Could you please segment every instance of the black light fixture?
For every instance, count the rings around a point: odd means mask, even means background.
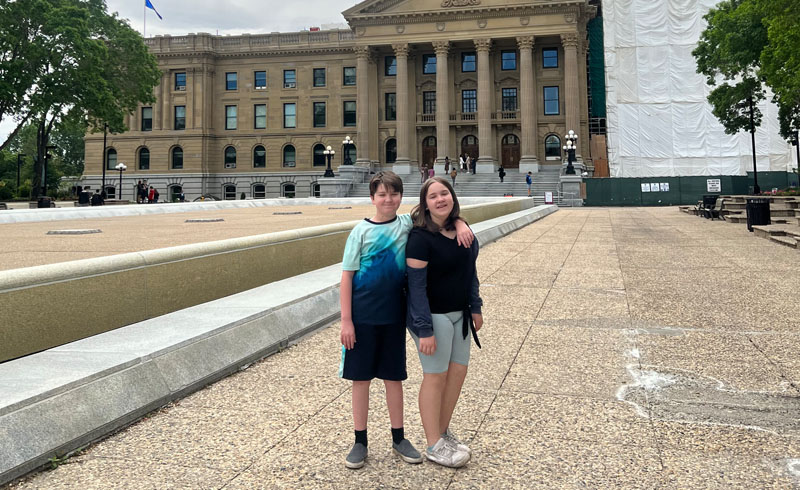
[[[345,165],[352,165],[353,163],[350,157],[350,152],[348,151],[349,145],[353,144],[353,142],[348,134],[342,142],[343,146],[343,150],[345,155],[343,163]]]
[[[117,199],[121,200],[122,196],[123,189],[122,186],[122,176],[123,172],[127,169],[127,167],[124,163],[120,162],[115,166],[115,169],[119,171],[120,175],[120,182],[119,191]]]
[[[331,168],[331,161],[335,155],[335,151],[330,147],[332,146],[327,146],[323,153],[327,160],[327,167],[323,176],[327,178],[330,177],[335,177],[335,176]]]
[[[566,144],[562,147],[567,153],[568,159],[568,163],[564,174],[572,175],[576,175],[575,169],[573,164],[576,160],[575,157],[575,153],[577,148],[576,144],[578,137],[573,130],[569,130],[567,135],[565,136]]]

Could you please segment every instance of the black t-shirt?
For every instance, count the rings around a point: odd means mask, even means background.
[[[456,238],[451,239],[438,232],[434,233],[422,228],[414,227],[409,235],[406,251],[406,257],[428,262],[427,271],[427,295],[430,306],[431,313],[446,313],[456,311],[461,311],[468,306],[473,275],[472,253],[469,249],[458,245]]]

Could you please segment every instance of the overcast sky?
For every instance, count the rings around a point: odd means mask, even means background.
[[[159,34],[182,35],[192,32],[204,32],[223,35],[227,34],[283,32],[291,32],[325,24],[346,24],[341,12],[355,5],[359,1],[349,0],[304,0],[300,1],[280,0],[150,0],[164,19],[160,21],[152,10],[147,9],[146,35],[150,37]],[[119,16],[129,20],[132,27],[141,33],[143,28],[144,0],[106,0],[109,12],[118,12]],[[0,138],[3,142],[15,125],[13,121],[5,118],[0,124]]]
[[[159,34],[184,35],[190,32],[203,32],[225,34],[284,32],[296,31],[323,24],[346,23],[340,13],[359,2],[351,0],[303,0],[299,1],[283,0],[150,0],[162,17],[160,21],[152,10],[147,9],[147,37]],[[144,0],[106,0],[110,12],[118,12],[121,17],[129,20],[132,27],[142,33],[143,21]]]

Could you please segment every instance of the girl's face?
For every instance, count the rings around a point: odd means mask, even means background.
[[[433,220],[439,224],[443,223],[452,211],[454,204],[452,195],[446,186],[438,182],[434,182],[428,189],[426,196],[426,206],[430,213]]]

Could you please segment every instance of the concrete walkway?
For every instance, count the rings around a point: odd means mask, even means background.
[[[34,475],[13,488],[210,488],[221,489],[282,488],[796,488],[800,487],[800,323],[798,300],[800,262],[796,251],[754,238],[743,226],[702,220],[665,207],[562,210],[482,249],[479,261],[486,324],[481,333],[483,350],[474,349],[470,372],[451,428],[473,447],[473,461],[457,472],[427,462],[413,467],[391,456],[389,426],[381,384],[373,383],[369,461],[363,470],[347,470],[342,463],[352,439],[348,383],[336,378],[339,357],[338,324],[160,411],[48,471]],[[421,448],[423,437],[415,402],[421,375],[413,344],[409,342],[406,393],[406,433]]]

